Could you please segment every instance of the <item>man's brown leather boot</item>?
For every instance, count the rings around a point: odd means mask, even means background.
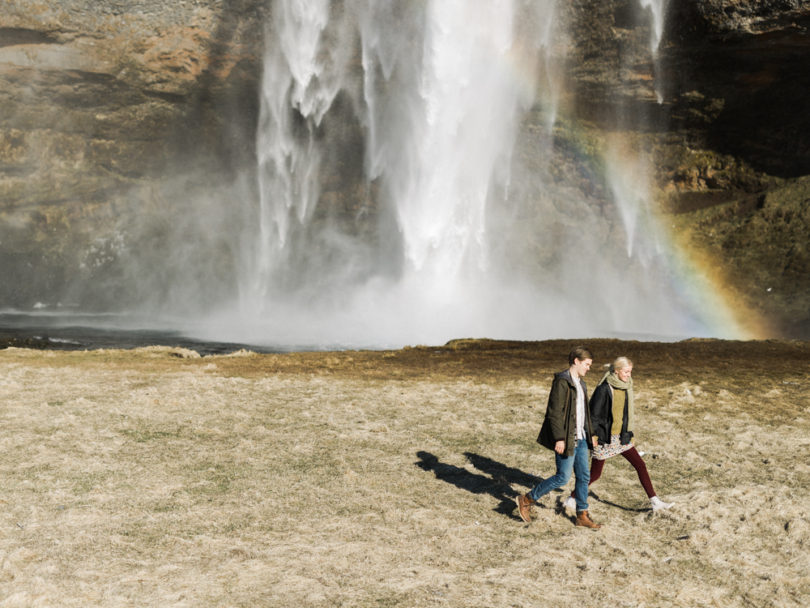
[[[527,523],[531,523],[531,506],[536,502],[527,495],[519,495],[516,500],[517,505],[519,514],[522,520]]]
[[[580,526],[587,527],[593,529],[598,529],[602,526],[593,522],[590,518],[587,510],[577,512],[576,517],[575,525]]]

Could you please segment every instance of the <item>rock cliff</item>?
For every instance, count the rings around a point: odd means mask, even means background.
[[[253,155],[252,137],[257,109],[258,50],[261,46],[260,5],[254,2],[122,0],[99,3],[86,0],[50,2],[11,0],[0,11],[0,211],[0,254],[4,280],[0,292],[1,306],[27,309],[37,303],[55,304],[55,298],[68,298],[66,303],[112,305],[128,297],[126,277],[116,263],[120,250],[148,232],[152,241],[138,242],[138,247],[153,248],[169,232],[136,227],[169,221],[160,208],[167,206],[166,180],[193,180],[200,188],[209,187]],[[181,214],[195,213],[193,209],[180,209]]]
[[[117,262],[122,249],[137,246],[143,251],[141,263],[154,267],[153,294],[190,273],[217,287],[200,294],[200,307],[212,304],[233,279],[228,264],[239,242],[200,239],[193,224],[200,215],[235,234],[246,218],[227,202],[235,193],[222,185],[242,182],[239,192],[250,191],[262,50],[267,8],[260,0],[189,0],[169,3],[152,0],[53,0],[7,0],[0,11],[0,265],[0,307],[30,308],[38,303],[109,307],[144,294],[128,292],[127,267]],[[648,147],[656,157],[656,202],[678,227],[682,245],[714,259],[739,300],[773,321],[773,335],[810,338],[810,260],[806,236],[810,222],[810,114],[803,105],[810,89],[809,50],[810,1],[685,0],[671,3],[656,62],[651,60],[649,20],[640,19],[636,0],[575,0],[562,7],[572,32],[565,49],[568,118],[586,125],[585,144],[596,146],[616,130]],[[563,117],[555,134],[562,172],[581,190],[598,199],[606,189],[597,176],[580,170],[567,150],[584,144]],[[183,247],[166,248],[165,240],[184,240]]]

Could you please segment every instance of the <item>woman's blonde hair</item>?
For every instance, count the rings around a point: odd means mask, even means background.
[[[615,359],[609,366],[609,371],[612,372],[628,367],[633,367],[633,363],[628,357],[624,356],[620,356]]]

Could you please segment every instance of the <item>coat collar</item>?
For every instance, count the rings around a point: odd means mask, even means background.
[[[557,376],[561,377],[567,381],[572,387],[576,386],[575,382],[572,377],[569,368],[558,373]],[[586,386],[585,382],[582,378],[578,378],[580,383],[584,387]]]

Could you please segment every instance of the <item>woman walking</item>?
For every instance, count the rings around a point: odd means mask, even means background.
[[[593,432],[598,436],[598,444],[593,450],[589,486],[600,478],[606,459],[621,454],[635,469],[639,479],[650,501],[653,511],[671,508],[673,504],[662,501],[655,493],[645,464],[632,442],[634,423],[634,398],[632,376],[633,363],[628,357],[618,357],[611,365],[595,389],[589,403]],[[572,495],[564,503],[564,507],[572,507],[574,503]]]

